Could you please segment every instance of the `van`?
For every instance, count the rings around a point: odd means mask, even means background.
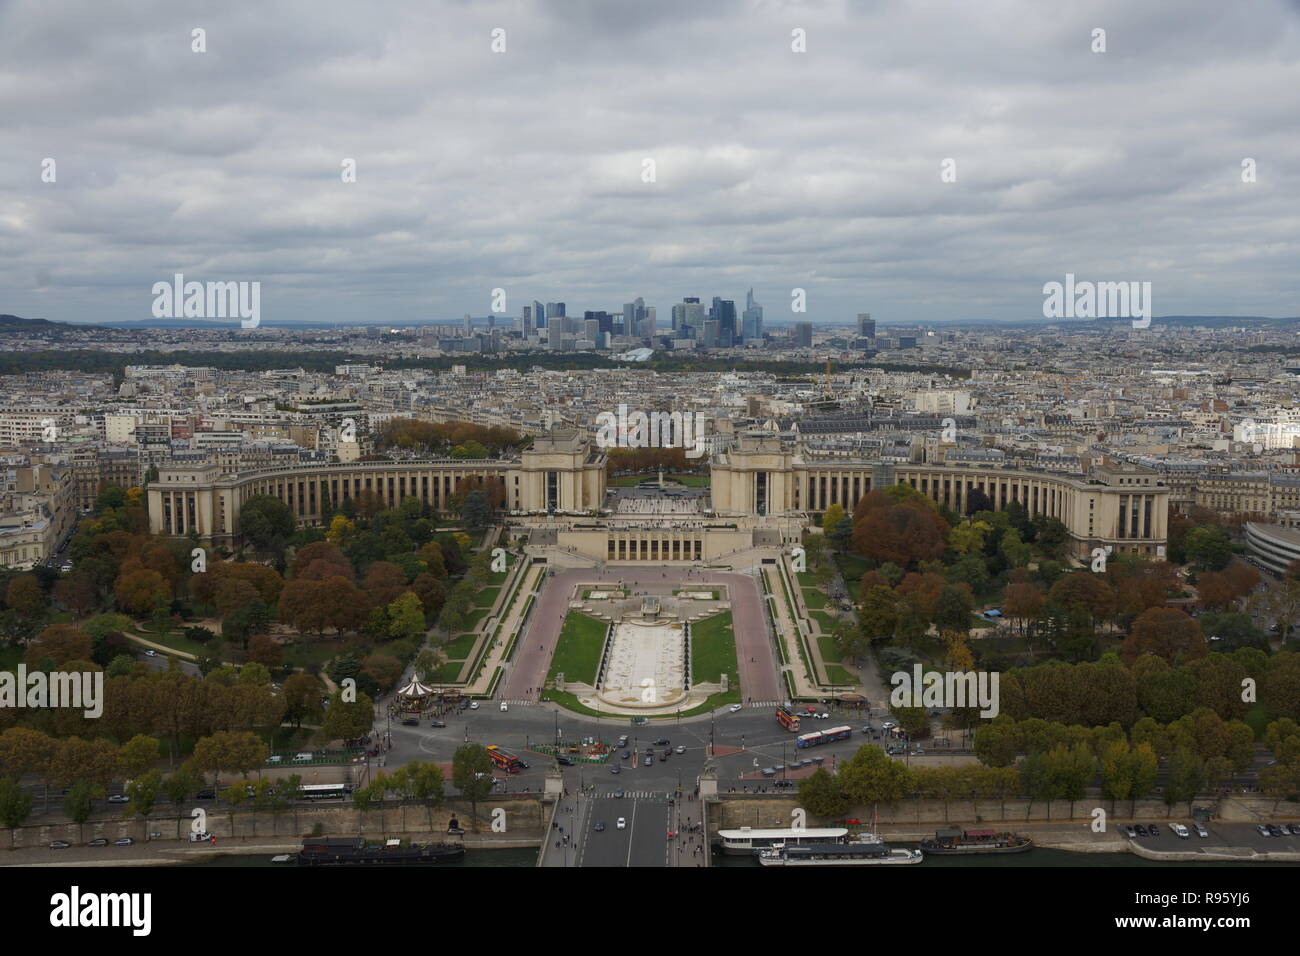
[[[311,752],[300,752],[292,759],[296,762],[306,762],[314,759],[314,754]]]

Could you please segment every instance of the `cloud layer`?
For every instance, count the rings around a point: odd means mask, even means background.
[[[1152,281],[1156,314],[1300,314],[1300,4],[1278,0],[1184,0],[1176,4],[1008,2],[793,3],[723,0],[342,3],[331,0],[220,5],[154,0],[125,3],[0,0],[0,311],[72,321],[147,319],[155,280],[261,280],[264,320],[413,321],[487,314],[493,287],[507,290],[509,316],[534,299],[567,301],[570,312],[614,308],[640,294],[665,318],[682,295],[742,297],[752,284],[771,321],[789,317],[790,289],[805,288],[813,321],[845,321],[866,310],[883,322],[1041,318],[1042,283],[1063,278]],[[1241,162],[1256,160],[1258,182],[1242,183]],[[205,29],[207,53],[191,52],[193,29]],[[341,182],[343,159],[356,160],[357,182]],[[793,30],[805,30],[807,53],[791,52]],[[1092,53],[1094,28],[1106,30],[1106,53]],[[43,159],[55,159],[57,181],[41,181]],[[941,162],[955,160],[956,182],[941,182]],[[492,52],[495,28],[504,29],[505,53]],[[643,182],[644,159],[655,160],[655,182]]]

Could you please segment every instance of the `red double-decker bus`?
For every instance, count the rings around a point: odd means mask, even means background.
[[[485,749],[494,766],[510,774],[515,774],[526,768],[524,762],[514,754],[496,745],[488,745]]]
[[[775,712],[777,722],[788,731],[795,733],[799,732],[800,724],[800,717],[782,707],[778,707]]]

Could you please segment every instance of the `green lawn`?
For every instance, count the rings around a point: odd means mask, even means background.
[[[448,660],[462,661],[467,659],[479,635],[472,633],[466,633],[460,635],[440,648],[447,656]]]
[[[692,674],[694,682],[719,682],[724,671],[730,675],[731,686],[737,686],[738,678],[734,633],[732,626],[732,615],[728,610],[692,625]]]
[[[503,585],[515,563],[516,559],[515,555],[508,551],[506,554],[507,567],[505,571],[495,572],[491,572],[489,576],[489,584],[498,588]]]
[[[824,633],[828,633],[834,630],[837,620],[829,614],[822,611],[810,610],[809,615],[810,619],[815,620]]]
[[[467,614],[465,620],[465,627],[469,629],[477,628],[482,621],[486,618],[490,610],[490,607],[478,607]]]
[[[453,683],[458,681],[464,665],[464,661],[458,661],[454,662],[449,662],[443,665],[432,674],[432,683]]]
[[[497,599],[500,592],[500,586],[491,586],[481,589],[475,596],[475,606],[479,608],[485,608],[490,609]]]
[[[346,649],[347,645],[343,642],[330,640],[324,641],[305,640],[283,647],[283,661],[288,667],[305,668],[311,664],[321,665]]]
[[[566,617],[557,644],[548,678],[553,680],[556,674],[562,673],[566,680],[594,685],[607,626],[605,622],[577,612],[570,612]]]
[[[827,603],[827,598],[824,592],[817,588],[802,587],[802,595],[805,606],[811,609],[822,609],[826,607]]]
[[[857,679],[841,666],[834,664],[826,666],[826,674],[828,682],[833,685],[857,685]]]
[[[828,665],[842,660],[842,655],[836,643],[831,637],[823,635],[817,638],[817,644],[823,661]]]
[[[159,635],[155,631],[136,628],[133,633],[142,638],[175,650],[197,655],[203,655],[207,649],[205,645],[196,641],[185,638],[182,631],[173,629],[168,631],[165,635]]]

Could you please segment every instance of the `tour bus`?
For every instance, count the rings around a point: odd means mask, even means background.
[[[524,762],[514,754],[496,745],[490,745],[485,748],[495,767],[511,774],[515,774],[526,768]]]
[[[345,798],[351,794],[353,789],[352,784],[342,783],[332,784],[310,784],[300,785],[298,793],[300,799],[308,800],[341,799]]]
[[[775,712],[777,722],[788,731],[795,733],[799,732],[800,724],[800,717],[783,707],[778,707]]]

